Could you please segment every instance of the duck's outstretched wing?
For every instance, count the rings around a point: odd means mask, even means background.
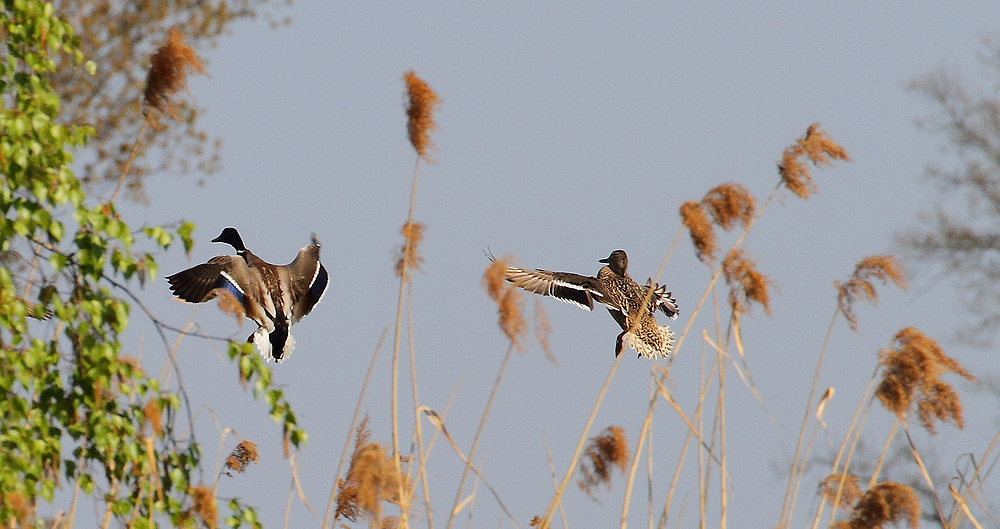
[[[507,266],[505,279],[513,284],[530,292],[553,297],[562,301],[576,305],[587,310],[592,310],[594,300],[601,302],[605,297],[602,285],[596,278],[567,272],[554,272],[540,269],[528,270]]]
[[[658,309],[671,319],[675,320],[679,314],[679,310],[676,301],[672,296],[672,292],[668,292],[665,285],[653,284],[651,277],[644,286],[643,291],[644,296],[651,287],[654,291],[652,299],[652,309],[654,313]]]
[[[166,277],[173,294],[182,300],[193,303],[199,303],[207,301],[217,296],[216,289],[224,289],[232,293],[241,304],[244,302],[246,286],[245,281],[250,275],[245,261],[240,256],[216,256],[207,262]]]
[[[310,313],[314,306],[320,302],[328,286],[329,278],[327,271],[319,260],[320,246],[314,235],[313,242],[300,250],[295,260],[285,266],[289,273],[290,285],[293,303],[292,314],[292,323],[299,321],[302,317]]]

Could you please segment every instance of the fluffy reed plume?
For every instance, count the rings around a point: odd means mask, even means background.
[[[171,96],[186,86],[187,75],[192,71],[205,74],[202,61],[192,48],[186,45],[182,34],[174,28],[170,28],[166,42],[151,56],[151,66],[147,75],[144,97],[147,104],[175,118],[176,112],[170,104]]]
[[[189,491],[193,501],[192,511],[203,521],[205,525],[211,529],[216,529],[217,525],[217,503],[213,489],[202,485],[191,487]]]
[[[935,341],[913,327],[907,327],[894,336],[894,346],[880,352],[880,364],[884,369],[883,376],[876,390],[876,395],[885,408],[902,418],[915,401],[918,418],[922,424],[931,434],[935,433],[934,421],[953,421],[958,428],[964,428],[960,398],[951,385],[939,379],[943,375],[952,372],[971,381],[976,380],[957,361],[945,355]]]
[[[220,288],[214,291],[218,301],[218,305],[219,309],[226,313],[233,315],[236,319],[238,325],[242,325],[243,319],[246,315],[244,306],[235,296],[233,293],[226,289]]]
[[[730,289],[729,299],[733,311],[740,314],[748,313],[751,301],[761,305],[767,315],[771,315],[771,310],[769,304],[769,287],[772,282],[769,278],[756,269],[757,264],[746,256],[744,250],[732,249],[722,263],[723,274]]]
[[[336,517],[342,517],[354,522],[362,515],[366,515],[373,523],[381,520],[382,501],[395,501],[398,494],[401,478],[405,487],[405,476],[400,476],[393,459],[378,442],[369,442],[368,416],[357,426],[355,444],[347,474],[344,479],[338,481],[338,491]]]
[[[840,495],[838,505],[845,509],[851,508],[862,496],[863,494],[859,486],[857,476],[850,474],[831,474],[824,479],[820,484],[822,496],[832,503],[836,500],[838,489],[840,490]],[[841,488],[841,480],[843,477],[843,484]]]
[[[400,251],[400,255],[395,267],[395,271],[396,275],[402,277],[404,270],[419,270],[419,265],[423,260],[419,254],[418,247],[423,238],[423,232],[426,226],[420,223],[408,222],[401,227],[401,233],[404,237],[405,241]]]
[[[248,440],[242,440],[226,459],[226,467],[239,473],[244,473],[250,462],[258,463],[259,457],[256,444]]]
[[[882,529],[886,524],[893,523],[906,522],[911,528],[916,528],[921,514],[918,495],[909,486],[889,481],[877,484],[865,493],[854,508],[849,520],[836,523],[831,528],[836,529]]]
[[[158,437],[162,437],[164,432],[162,418],[162,407],[158,399],[152,397],[143,408],[144,423],[149,425],[153,432]]]
[[[592,438],[584,452],[584,460],[581,464],[582,478],[579,482],[579,487],[593,498],[594,489],[603,484],[610,488],[611,471],[615,465],[623,474],[627,469],[629,460],[627,440],[623,429],[616,426],[609,426],[603,434]]]
[[[718,250],[715,233],[704,209],[700,203],[693,201],[687,201],[680,207],[680,215],[684,226],[688,229],[698,257],[702,262],[707,263],[714,261]]]
[[[857,318],[854,308],[854,303],[859,300],[873,303],[877,302],[877,293],[872,280],[878,280],[885,286],[890,280],[902,289],[906,290],[906,278],[896,258],[890,255],[874,255],[864,259],[857,264],[854,272],[846,283],[835,282],[834,285],[838,293],[837,301],[839,310],[847,320],[851,329],[857,331]]]
[[[747,226],[753,217],[756,205],[756,201],[750,192],[741,184],[730,182],[718,186],[710,190],[702,200],[702,204],[711,214],[716,224],[728,231],[737,224]]]
[[[430,162],[427,152],[433,147],[429,134],[437,128],[433,118],[433,112],[440,104],[440,100],[436,93],[430,88],[428,84],[417,76],[413,70],[405,72],[403,78],[406,84],[408,100],[406,111],[408,119],[407,129],[410,142],[420,157]]]
[[[499,325],[506,336],[518,349],[522,349],[522,339],[528,328],[522,311],[523,303],[522,296],[517,288],[505,281],[505,277],[509,255],[493,260],[484,273],[483,282],[488,294],[498,305]]]
[[[551,333],[551,327],[545,310],[540,298],[536,297],[534,305],[535,321],[535,336],[543,350],[548,361],[554,365],[558,365],[558,361],[551,349],[549,342],[549,338]]]
[[[824,131],[819,130],[819,123],[810,126],[803,138],[798,139],[796,143],[786,148],[778,165],[778,171],[784,185],[792,192],[801,198],[805,199],[815,192],[816,188],[811,178],[808,167],[802,160],[803,155],[815,166],[832,166],[832,160],[851,160],[844,149],[830,139],[829,135]]]

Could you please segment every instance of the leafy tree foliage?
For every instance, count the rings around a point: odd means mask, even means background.
[[[103,527],[116,518],[123,527],[151,527],[168,519],[171,526],[216,526],[215,487],[197,483],[202,458],[184,391],[162,387],[145,373],[138,359],[123,353],[121,338],[129,322],[131,304],[114,293],[129,295],[158,274],[154,254],[172,248],[178,240],[190,251],[194,226],[189,223],[133,230],[109,203],[93,203],[70,168],[74,157],[95,133],[94,127],[75,124],[87,116],[80,99],[63,108],[60,94],[74,91],[66,86],[56,89],[55,81],[71,83],[96,71],[95,62],[84,62],[81,40],[52,4],[36,0],[7,0],[0,4],[0,34],[4,35],[7,51],[0,64],[0,175],[0,252],[4,265],[0,270],[0,452],[0,523],[13,526],[37,526],[39,501],[53,502],[57,488],[71,488],[74,500],[65,515],[71,527],[79,493],[104,503]],[[242,379],[253,383],[254,397],[263,396],[291,445],[306,441],[283,394],[270,386],[270,373],[246,344],[230,344],[230,356],[236,360]],[[253,508],[231,499],[228,525],[259,527]]]

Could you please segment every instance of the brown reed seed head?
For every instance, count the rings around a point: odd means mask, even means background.
[[[405,477],[398,473],[393,459],[378,442],[368,442],[356,447],[351,458],[351,463],[344,480],[339,480],[340,487],[336,515],[355,522],[361,514],[373,521],[381,520],[382,501],[396,502],[401,481],[405,488]]]
[[[226,467],[239,473],[244,473],[250,462],[258,463],[259,457],[256,444],[248,440],[242,440],[226,459]]]
[[[706,264],[715,260],[717,250],[718,250],[715,233],[701,204],[693,201],[687,201],[680,207],[680,215],[684,226],[688,229],[699,260]]]
[[[400,231],[404,238],[404,243],[400,251],[400,255],[395,267],[395,271],[396,275],[402,277],[404,272],[408,270],[419,270],[419,265],[423,260],[420,256],[418,251],[419,245],[424,236],[423,233],[426,227],[422,223],[407,222],[402,226]]]
[[[609,426],[602,435],[591,438],[585,450],[584,459],[581,465],[582,478],[579,482],[580,488],[589,495],[593,496],[594,489],[603,484],[610,489],[611,469],[618,466],[619,471],[625,473],[629,460],[627,440],[623,429],[616,426]]]
[[[170,28],[167,40],[151,57],[151,66],[148,72],[144,96],[145,100],[148,105],[174,117],[176,113],[169,103],[173,94],[185,87],[187,75],[193,70],[205,75],[203,62],[193,49],[186,45],[182,34],[175,28]]]
[[[143,408],[144,421],[151,427],[154,434],[158,437],[162,437],[163,433],[164,433],[162,419],[162,406],[157,398],[151,398]]]
[[[944,354],[936,342],[915,328],[910,327],[902,330],[894,337],[893,346],[880,352],[880,363],[883,367],[883,376],[876,390],[876,395],[886,409],[902,418],[915,402],[918,417],[922,425],[931,433],[935,433],[934,420],[945,422],[952,421],[959,429],[964,428],[963,411],[960,399],[952,386],[939,378],[950,371],[971,381],[976,379],[956,361]]]
[[[891,281],[901,289],[906,289],[906,277],[897,259],[890,255],[874,255],[864,259],[857,264],[854,272],[846,283],[835,282],[834,285],[838,293],[837,301],[839,310],[847,320],[851,329],[857,331],[857,318],[854,308],[855,301],[865,301],[873,303],[877,302],[877,292],[872,280],[879,280],[884,286]]]
[[[13,511],[17,524],[10,523],[11,527],[23,526],[32,516],[34,509],[32,503],[28,497],[24,492],[17,490],[12,490],[3,494],[0,500],[4,506]]]
[[[722,271],[730,290],[730,304],[734,312],[738,314],[749,312],[751,302],[759,304],[764,310],[767,315],[771,316],[769,288],[772,282],[769,278],[757,270],[757,263],[748,258],[744,251],[737,249],[732,249],[722,263]]]
[[[718,186],[710,190],[702,200],[702,204],[711,214],[716,224],[728,231],[736,224],[740,224],[747,228],[755,212],[756,201],[750,192],[741,184],[730,182]]]
[[[223,288],[219,288],[214,290],[214,294],[218,299],[218,306],[220,310],[235,317],[238,325],[242,325],[243,319],[246,315],[245,308],[241,302],[237,299],[233,293]]]
[[[428,84],[418,77],[413,70],[405,72],[403,78],[406,84],[408,100],[406,111],[408,119],[407,129],[410,142],[420,157],[430,162],[427,153],[433,146],[429,134],[437,128],[433,118],[433,112],[440,104],[440,100],[436,93],[430,88]]]
[[[778,165],[778,170],[783,184],[793,193],[803,199],[816,192],[816,188],[812,180],[807,167],[800,159],[804,156],[816,166],[832,166],[832,160],[840,160],[849,161],[850,159],[846,151],[830,139],[829,135],[824,131],[819,130],[819,123],[810,126],[803,138],[798,139],[796,143],[786,148]]]
[[[836,498],[839,489],[840,494],[838,506],[847,509],[854,505],[863,495],[858,483],[857,476],[850,474],[831,474],[824,479],[820,484],[822,496],[832,503]],[[843,484],[841,486],[841,480],[843,480]]]
[[[523,349],[523,337],[527,330],[527,324],[523,314],[523,297],[517,288],[505,282],[505,276],[508,266],[506,262],[511,259],[508,255],[491,262],[484,273],[483,282],[488,294],[498,305],[499,325],[506,336],[519,350]]]
[[[192,510],[198,517],[202,519],[206,526],[212,529],[216,529],[217,525],[217,503],[213,489],[206,486],[200,485],[189,488],[189,494],[191,495],[193,502]]]
[[[551,328],[544,305],[539,297],[536,297],[534,301],[535,325],[535,336],[541,347],[548,361],[554,365],[558,365],[558,361],[551,349],[549,340],[551,333]]]
[[[875,485],[864,494],[853,509],[850,519],[833,525],[833,529],[880,529],[891,523],[896,524],[904,521],[912,528],[916,528],[921,514],[919,498],[912,488],[906,485],[886,481]]]

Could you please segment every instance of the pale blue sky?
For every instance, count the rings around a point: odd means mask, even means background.
[[[298,345],[290,360],[274,369],[311,440],[300,456],[302,485],[322,513],[364,373],[382,329],[393,322],[398,284],[393,269],[408,202],[414,154],[406,139],[401,74],[412,68],[440,94],[434,165],[422,165],[415,217],[426,225],[423,268],[413,281],[414,328],[421,403],[441,412],[458,384],[447,423],[463,451],[468,448],[506,346],[492,304],[480,286],[485,250],[518,256],[520,265],[592,274],[612,249],[626,249],[634,278],[653,275],[680,227],[678,207],[726,180],[740,182],[762,201],[777,182],[775,163],[784,148],[818,121],[854,160],[814,173],[820,194],[804,202],[783,190],[743,246],[777,285],[771,319],[759,314],[743,321],[748,361],[769,411],[780,423],[774,425],[733,373],[729,378],[728,414],[731,526],[766,527],[777,524],[786,480],[772,469],[787,464],[793,451],[815,360],[835,304],[832,281],[845,279],[863,256],[892,250],[894,236],[934,202],[934,188],[921,180],[927,163],[947,160],[938,148],[943,140],[920,131],[913,123],[935,109],[906,86],[912,79],[944,66],[981,80],[974,55],[1000,18],[996,2],[768,2],[631,3],[549,2],[449,5],[427,2],[298,2],[277,12],[292,17],[292,26],[271,31],[263,20],[240,24],[205,56],[210,77],[192,78],[189,92],[206,111],[200,124],[224,142],[221,171],[200,188],[192,177],[163,175],[149,181],[151,206],[122,208],[132,223],[189,220],[198,224],[192,262],[176,252],[160,260],[164,275],[230,250],[207,242],[226,225],[238,226],[248,247],[269,262],[285,263],[317,232],[332,283],[322,304],[293,329]],[[590,313],[546,299],[558,367],[547,363],[536,344],[511,361],[476,460],[523,526],[546,507],[552,488],[545,447],[548,442],[560,477],[612,361],[616,323],[602,310]],[[838,388],[826,412],[832,440],[838,445],[881,349],[901,327],[913,325],[942,340],[946,350],[979,375],[996,369],[990,353],[961,347],[948,338],[963,320],[949,281],[917,275],[906,294],[887,287],[877,308],[861,308],[859,334],[839,321],[821,384]],[[290,481],[287,463],[281,459],[280,430],[240,386],[221,345],[187,338],[178,355],[195,402],[209,402],[220,424],[259,444],[262,464],[220,484],[220,496],[238,495],[258,506],[266,527],[281,527]],[[651,361],[629,355],[622,363],[592,433],[614,423],[626,429],[633,450],[646,407]],[[672,289],[682,312],[674,327],[683,328],[709,277],[685,235],[660,279]],[[212,304],[197,310],[172,302],[164,280],[146,289],[145,300],[178,326],[191,318],[213,333],[244,339],[254,326],[238,328]],[[654,423],[655,505],[660,509],[686,428],[666,406],[660,406]],[[968,433],[921,440],[947,454],[982,451],[996,427],[997,402],[986,399],[968,409]],[[619,517],[624,480],[619,475],[597,505],[573,487],[564,498],[572,527],[610,527]],[[672,391],[690,414],[696,399],[702,330],[714,324],[705,310],[672,366]],[[462,463],[440,442],[429,463],[437,526],[443,527]],[[375,439],[389,444],[388,350],[381,357],[368,403]],[[697,519],[694,477],[690,472],[670,522],[689,528]],[[480,486],[472,526],[496,527],[501,511]],[[144,357],[157,367],[163,352],[136,311],[133,334],[144,332]],[[207,412],[201,411],[199,435],[211,462],[218,437]],[[645,526],[646,478],[639,478],[630,526]],[[891,420],[877,408],[868,427],[870,442],[879,446]],[[807,475],[798,510],[798,526],[810,512],[817,473]],[[294,499],[291,527],[316,526],[306,509]],[[407,397],[400,407],[408,440],[412,414]]]

